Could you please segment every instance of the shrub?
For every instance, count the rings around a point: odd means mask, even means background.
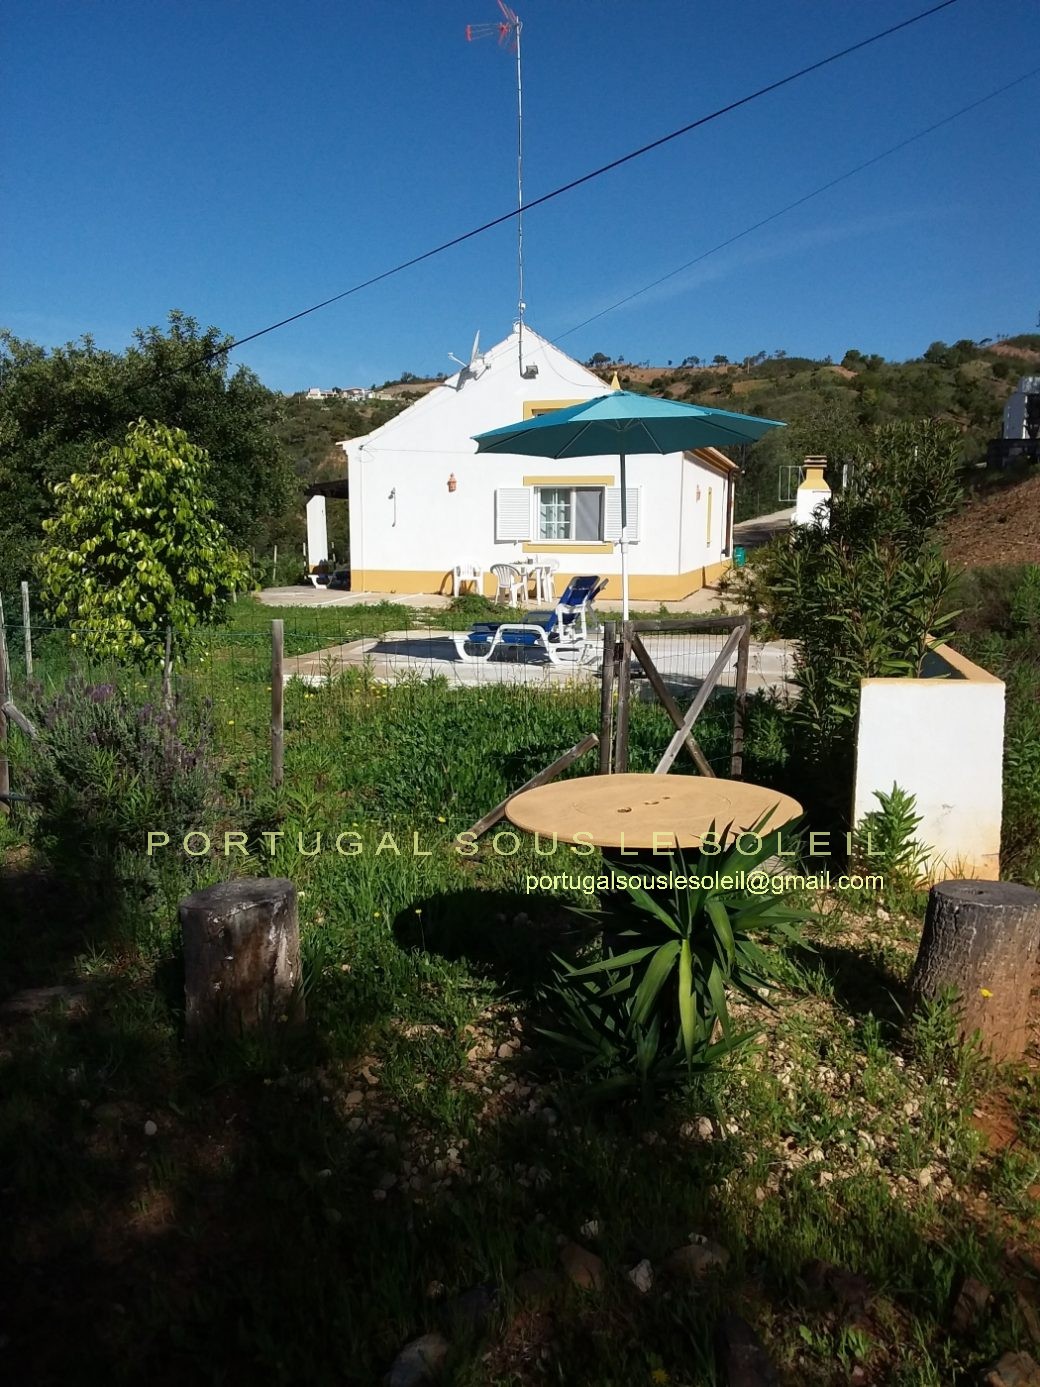
[[[779,635],[798,641],[793,680],[801,691],[793,714],[803,731],[800,752],[808,784],[819,805],[843,815],[851,788],[854,740],[860,681],[868,677],[918,676],[926,653],[956,620],[949,603],[954,579],[933,538],[937,526],[957,506],[960,494],[955,437],[947,427],[925,421],[877,428],[859,445],[850,484],[831,501],[828,527],[802,526],[767,550],[746,582],[749,592],[764,606],[768,623]]]
[[[886,897],[894,899],[902,892],[913,892],[921,885],[922,877],[930,856],[930,849],[919,842],[916,833],[923,817],[916,813],[916,797],[894,783],[890,792],[874,791],[879,807],[866,813],[856,828],[854,839],[854,862],[858,868],[868,873],[881,873],[884,877]]]
[[[706,1071],[753,1038],[753,1032],[735,1032],[726,1000],[731,991],[752,1002],[765,1002],[765,991],[777,981],[764,944],[801,942],[794,926],[808,915],[784,907],[776,894],[755,894],[742,882],[792,841],[792,824],[765,833],[760,823],[761,843],[754,851],[742,852],[739,838],[723,856],[703,849],[689,856],[680,851],[660,856],[651,866],[619,862],[612,870],[626,878],[626,891],[607,904],[597,920],[604,927],[604,957],[580,968],[560,960],[555,983],[542,997],[555,1021],[542,1031],[591,1083],[590,1101],[640,1094],[644,1099]],[[730,890],[703,883],[726,876],[740,884]],[[685,888],[659,885],[661,879],[699,879]]]
[[[19,783],[34,804],[30,837],[82,903],[109,922],[127,919],[136,909],[150,904],[158,892],[166,899],[183,884],[184,860],[169,856],[146,856],[147,832],[164,829],[175,843],[189,830],[206,824],[217,802],[217,780],[211,754],[208,710],[197,713],[178,704],[167,710],[158,702],[139,704],[111,684],[89,685],[74,678],[57,698],[37,701],[31,710],[40,735],[27,752]]]
[[[76,473],[54,487],[57,513],[43,523],[47,540],[37,559],[43,601],[54,620],[68,621],[87,654],[157,664],[163,660],[166,628],[171,628],[176,647],[184,649],[191,629],[218,615],[233,592],[245,590],[250,581],[249,564],[231,545],[205,488],[210,469],[206,453],[191,443],[184,431],[141,419],[129,429],[124,443],[103,453],[90,473]]]

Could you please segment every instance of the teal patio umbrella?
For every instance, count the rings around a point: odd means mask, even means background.
[[[724,447],[756,441],[772,428],[785,426],[780,422],[621,390],[616,387],[608,394],[474,436],[478,453],[502,453],[558,459],[618,454],[620,462],[622,612],[625,620],[629,617],[626,458],[628,454],[665,454],[707,447]]]

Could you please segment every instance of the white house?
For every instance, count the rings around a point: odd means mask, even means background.
[[[591,572],[609,578],[606,597],[620,597],[620,495],[616,455],[554,461],[514,455],[478,455],[472,435],[606,393],[602,379],[524,326],[522,371],[518,327],[511,335],[369,435],[341,443],[348,459],[351,586],[356,591],[415,593],[450,592],[454,565],[472,562],[486,569],[528,554],[558,558],[560,579]],[[630,595],[638,599],[675,600],[715,580],[730,562],[736,465],[714,448],[684,454],[634,455],[627,458]],[[494,591],[489,572],[485,591]]]

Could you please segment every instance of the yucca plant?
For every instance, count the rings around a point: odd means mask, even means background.
[[[770,1005],[765,992],[776,984],[766,944],[802,942],[797,927],[809,913],[787,908],[764,866],[795,839],[792,823],[763,834],[764,820],[721,854],[674,851],[637,875],[628,863],[615,865],[616,874],[626,873],[625,889],[596,919],[604,926],[604,957],[578,968],[558,959],[554,983],[543,995],[556,1023],[541,1030],[594,1082],[588,1096],[595,1099],[671,1087],[708,1068],[752,1039],[755,1032],[736,1033],[727,1001],[731,989],[752,1002]],[[758,840],[752,851],[741,851],[740,842],[753,835]],[[730,840],[729,829],[715,838],[713,825],[709,842]],[[662,890],[652,883],[665,876],[671,884]]]

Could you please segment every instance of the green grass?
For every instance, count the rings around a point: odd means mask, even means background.
[[[132,938],[109,939],[21,844],[31,823],[1,824],[4,988],[88,979],[94,989],[84,1015],[51,1012],[0,1035],[0,1148],[8,1206],[4,1363],[33,1381],[374,1384],[409,1338],[448,1325],[451,1297],[486,1282],[501,1292],[484,1330],[453,1334],[444,1382],[464,1387],[720,1383],[711,1340],[719,1313],[735,1308],[756,1326],[785,1384],[832,1384],[862,1364],[871,1383],[968,1384],[1006,1348],[1029,1346],[1013,1293],[1030,1284],[1040,1143],[1040,1086],[1028,1068],[999,1075],[953,1046],[942,1008],[911,1020],[904,991],[920,928],[919,900],[880,916],[861,896],[837,900],[808,930],[811,946],[776,958],[785,983],[758,1046],[654,1109],[588,1111],[537,1039],[535,997],[557,953],[574,953],[588,936],[568,907],[594,899],[524,892],[524,873],[546,869],[530,841],[464,858],[453,836],[598,722],[595,693],[503,687],[461,691],[437,682],[376,686],[360,670],[331,686],[287,691],[286,786],[270,789],[266,732],[269,673],[265,613],[252,631],[244,611],[214,641],[190,697],[211,695],[222,749],[225,805],[212,828],[248,831],[253,857],[203,863],[203,880],[234,870],[290,876],[298,886],[308,1025],[304,1035],[195,1051],[183,1043],[178,925],[168,909],[141,919]],[[559,1238],[576,1239],[603,1258],[608,1277],[594,1296],[556,1283],[547,1309],[523,1299],[522,1272],[557,1267]],[[725,1273],[697,1286],[666,1281],[662,1261],[694,1231],[720,1241],[731,1254]],[[802,1272],[816,1258],[866,1276],[874,1299],[858,1318],[811,1293]],[[754,699],[748,734],[749,776],[779,784],[785,765],[777,710]],[[971,1335],[953,1334],[946,1309],[955,1282],[967,1272],[994,1289],[994,1305]],[[649,769],[670,733],[661,711],[639,702],[632,725],[632,768]],[[989,1154],[971,1116],[996,1104],[1012,1115],[1015,1146]],[[697,732],[710,757],[727,756],[726,708],[713,705]],[[655,1266],[656,1288],[640,1297],[624,1274],[643,1257]],[[339,832],[357,832],[365,850],[346,857],[327,847]],[[262,831],[282,832],[274,857],[265,852]]]

